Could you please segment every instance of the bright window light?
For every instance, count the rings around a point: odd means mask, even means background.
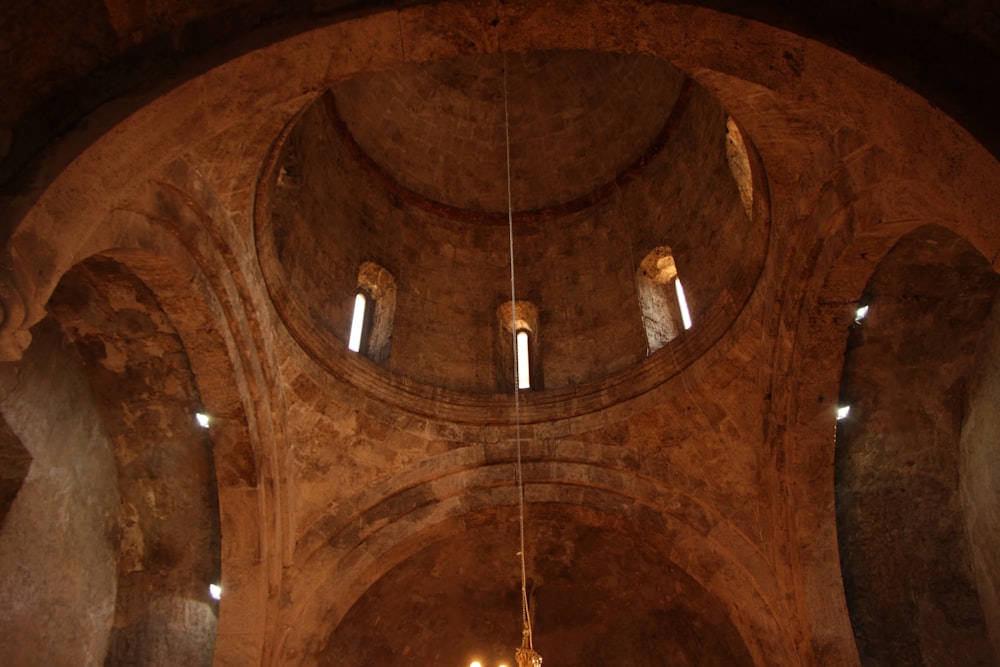
[[[869,305],[864,305],[857,308],[855,318],[855,323],[858,324],[864,320],[868,313],[869,309]]]
[[[842,420],[846,418],[849,414],[850,410],[850,406],[840,406],[837,411],[837,421]]]
[[[525,389],[530,388],[530,369],[528,343],[528,333],[522,330],[517,332],[516,336],[517,346],[517,375],[518,389]]]
[[[481,663],[477,661],[472,661],[474,662],[470,663],[470,667],[482,667]]]
[[[360,352],[362,332],[365,318],[366,298],[363,293],[358,292],[356,296],[353,318],[348,346],[351,351]]]
[[[200,412],[195,414],[196,421],[200,427],[208,429],[210,424],[210,419],[208,415]]]
[[[222,593],[222,589],[220,585],[216,584],[211,584],[209,587],[209,591],[212,598],[216,600],[220,600]]]
[[[676,279],[674,282],[679,306],[683,322],[684,329],[687,330],[692,327],[692,321],[688,307],[684,291],[680,280]]]

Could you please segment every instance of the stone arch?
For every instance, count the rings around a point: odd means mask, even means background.
[[[899,240],[920,227],[933,223],[961,236],[978,236],[979,220],[953,218],[922,196],[925,186],[899,175],[889,176],[883,153],[871,146],[844,159],[829,176],[805,221],[817,229],[810,248],[799,249],[805,279],[788,298],[798,301],[795,310],[798,320],[791,333],[794,342],[785,358],[779,355],[778,367],[797,378],[799,384],[792,391],[776,386],[771,399],[778,408],[764,427],[778,445],[773,455],[777,472],[786,476],[790,501],[788,507],[831,507],[834,494],[833,478],[822,471],[832,469],[834,463],[835,415],[847,342],[854,323],[856,307],[879,262]],[[837,554],[838,543],[833,513],[819,510],[805,514],[798,511],[790,515],[786,525],[799,549],[788,558],[793,567],[803,567],[799,589],[799,612],[808,630],[808,642],[800,648],[831,659],[855,661],[853,641],[843,644],[851,628],[821,609],[829,606],[830,596],[843,596],[843,581]],[[793,429],[797,436],[787,439]]]
[[[89,236],[67,238],[62,261],[85,262],[96,255],[123,267],[149,289],[181,339],[200,399],[200,407],[212,417],[211,435],[221,527],[222,582],[225,592],[219,605],[220,619],[215,638],[215,654],[238,663],[257,662],[267,640],[266,609],[257,602],[266,598],[266,579],[275,576],[275,561],[280,560],[282,525],[289,517],[262,507],[286,506],[276,495],[286,490],[271,481],[281,467],[272,450],[276,438],[261,434],[281,431],[271,415],[247,406],[253,386],[274,387],[266,379],[269,356],[254,352],[261,347],[254,319],[239,315],[249,300],[240,270],[233,267],[231,228],[220,204],[205,184],[178,163],[172,172],[176,182],[185,184],[186,190],[163,183],[146,183],[129,209],[114,210]],[[246,640],[249,627],[255,640]]]
[[[95,255],[76,265],[65,275],[49,301],[49,313],[78,353],[117,468],[118,504],[107,509],[115,524],[117,577],[115,615],[104,665],[191,663],[210,664],[214,653],[217,608],[207,588],[220,580],[220,536],[216,477],[209,434],[194,421],[196,412],[203,409],[183,344],[151,291],[119,262]]]
[[[247,424],[230,364],[210,308],[211,300],[190,277],[199,273],[188,252],[177,244],[176,237],[143,216],[119,214],[117,224],[87,240],[93,248],[107,249],[85,258],[64,274],[47,307],[55,314],[44,321],[59,320],[64,328],[74,328],[89,317],[84,311],[95,295],[107,300],[103,310],[119,313],[126,322],[117,339],[127,347],[132,334],[141,339],[147,334],[149,318],[158,319],[171,331],[173,322],[181,323],[174,335],[184,339],[182,346],[163,354],[182,365],[153,378],[149,360],[131,363],[120,348],[114,353],[97,332],[84,332],[75,337],[82,348],[89,348],[132,377],[160,383],[169,375],[190,376],[189,363],[200,391],[186,396],[185,408],[206,410],[215,417],[209,461],[195,470],[197,478],[209,486],[204,502],[222,505],[225,528],[223,550],[233,555],[226,568],[234,574],[229,598],[237,605],[241,596],[256,598],[254,564],[261,540],[256,519],[257,501],[246,496],[259,484],[256,457],[250,450]],[[152,527],[153,537],[142,538],[140,528],[150,526],[150,520],[141,520],[135,497],[142,496],[143,470],[186,470],[168,451],[129,453],[127,433],[140,425],[142,414],[129,416],[113,408],[104,414],[105,428],[126,438],[119,458],[122,467],[132,466],[142,483],[131,480],[136,491],[123,500],[119,567],[130,573],[150,572],[154,580],[182,565],[185,572],[201,579],[170,583],[186,592],[182,597],[149,594],[149,582],[135,580],[134,585],[119,584],[119,591],[133,602],[119,604],[121,642],[112,641],[110,662],[173,660],[163,652],[169,644],[180,645],[162,633],[202,619],[201,641],[208,651],[198,662],[210,661],[215,641],[213,603],[205,596],[203,579],[218,579],[218,509],[208,508],[215,516],[204,540],[168,537],[175,528]],[[227,650],[226,636],[238,636],[237,655],[253,648],[243,639],[243,627],[234,627],[228,635],[225,628],[218,646],[220,653]],[[128,307],[129,295],[142,290],[153,309],[146,315]],[[185,553],[187,547],[209,548],[202,565],[195,566]],[[170,503],[172,495],[182,492],[168,484],[158,493],[161,501]],[[142,559],[144,544],[165,561],[158,563]],[[190,426],[192,414],[179,416],[175,408],[169,420],[177,426],[178,419]],[[146,636],[137,625],[149,620],[155,636]],[[113,383],[97,393],[107,397],[114,393]],[[152,394],[146,392],[137,396],[119,396],[141,401]],[[138,647],[150,651],[142,656],[128,652]],[[161,457],[155,462],[142,462],[147,455]],[[177,486],[184,487],[185,476],[176,477]],[[212,471],[212,451],[219,466]],[[130,588],[143,593],[128,594]]]
[[[143,213],[122,210],[113,214],[111,223],[89,239],[87,249],[121,264],[148,287],[175,328],[187,354],[202,408],[212,419],[210,434],[215,469],[221,541],[221,582],[223,590],[215,639],[215,656],[242,663],[259,660],[267,640],[266,609],[256,602],[266,597],[267,582],[280,555],[282,524],[289,519],[278,509],[262,511],[261,507],[285,507],[270,479],[281,474],[272,449],[276,440],[263,434],[281,430],[270,415],[247,405],[247,395],[262,383],[269,359],[252,353],[260,344],[239,313],[248,299],[238,271],[227,270],[228,239],[221,238],[226,226],[205,225],[211,210],[215,220],[226,219],[201,182],[190,189],[201,192],[208,209],[200,208],[196,199],[172,185],[152,184],[144,191]],[[254,641],[247,641],[247,628],[252,628]],[[180,182],[191,176],[179,169]],[[276,552],[268,552],[268,543],[276,546]]]
[[[720,599],[669,559],[669,539],[653,531],[677,535],[650,515],[640,512],[632,518],[586,505],[548,502],[535,506],[547,516],[540,522],[536,512],[526,537],[528,560],[528,587],[535,624],[534,645],[547,662],[643,667],[661,666],[666,658],[675,666],[720,665],[749,667],[756,664],[747,640],[730,620]],[[517,542],[517,506],[507,505],[471,510],[464,517],[447,519],[428,530],[438,537],[385,573],[363,593],[324,640],[317,654],[319,665],[368,665],[400,655],[412,636],[407,620],[416,612],[430,627],[450,629],[440,647],[442,664],[469,664],[474,658],[488,665],[512,664],[513,650],[520,629],[516,613],[519,584],[512,549]],[[468,593],[462,624],[451,622],[450,596],[443,599],[436,587],[457,578]],[[623,570],[620,591],[582,582],[600,581],[607,563],[622,557],[633,566]],[[399,631],[366,643],[356,640],[380,618],[399,618]],[[465,565],[470,550],[483,560],[514,566],[474,571]],[[560,640],[569,632],[580,632],[579,641],[568,643]],[[712,646],[712,657],[707,657],[705,647]]]
[[[529,443],[525,453],[526,499],[530,506],[549,503],[576,505],[598,513],[643,523],[663,555],[719,600],[741,635],[755,664],[786,664],[790,647],[781,643],[776,634],[781,623],[776,614],[776,588],[761,553],[749,540],[699,499],[628,469],[627,456],[615,448],[562,442],[555,450]],[[321,627],[334,629],[355,602],[384,574],[442,536],[442,531],[488,508],[513,508],[517,504],[510,466],[514,454],[511,442],[498,445],[465,447],[440,455],[358,494],[302,537],[302,572],[314,573],[291,583],[291,598],[296,601],[292,617],[322,618]],[[293,622],[277,643],[280,659],[293,661],[314,655],[321,639],[314,634],[318,627]]]
[[[993,664],[998,656],[991,642],[973,571],[971,546],[966,529],[965,510],[975,512],[977,499],[963,503],[961,431],[981,333],[1000,281],[987,260],[964,240],[937,225],[924,225],[901,238],[881,261],[863,293],[871,309],[863,322],[852,328],[845,357],[840,402],[851,406],[851,414],[839,422],[835,465],[838,533],[847,603],[863,663],[935,664],[956,660],[964,664]],[[1000,531],[999,525],[981,527],[984,533]]]
[[[476,8],[433,14],[443,27],[454,19],[475,34],[471,39],[461,30],[438,30],[431,39],[395,44],[393,35],[406,33],[438,9],[412,9],[371,19],[362,30],[337,25],[235,63],[199,82],[190,82],[129,120],[81,155],[12,237],[16,282],[30,313],[18,322],[17,306],[6,309],[16,315],[4,325],[14,350],[45,302],[47,291],[70,262],[31,245],[39,240],[64,235],[86,239],[93,229],[76,220],[94,221],[93,208],[119,199],[99,196],[112,184],[130,192],[161,164],[144,162],[145,156],[176,155],[178,138],[195,125],[214,137],[233,117],[211,112],[227,109],[265,110],[367,66],[380,67],[396,62],[397,52],[424,59],[465,50],[492,48],[493,32],[486,28],[494,7],[476,17]],[[959,195],[969,208],[967,217],[954,224],[991,258],[996,249],[989,184],[995,182],[996,167],[951,122],[882,75],[805,40],[771,28],[696,8],[668,5],[582,3],[574,19],[586,26],[583,37],[549,34],[548,25],[565,26],[568,18],[554,2],[530,10],[507,4],[502,10],[516,13],[521,48],[539,42],[588,48],[618,48],[625,43],[676,60],[728,99],[732,108],[751,105],[736,93],[744,78],[775,94],[770,103],[785,96],[804,106],[876,91],[849,121],[878,135],[889,151],[938,156],[952,171],[948,177],[962,184]],[[782,472],[792,472],[791,481],[780,480],[780,507],[802,509],[798,516],[778,511],[778,529],[792,532],[790,553],[776,547],[775,561],[801,563],[805,574],[793,568],[800,607],[803,661],[850,659],[835,649],[845,635],[823,598],[836,594],[839,582],[830,577],[829,534],[818,534],[806,524],[828,524],[830,490],[824,466],[832,456],[831,427],[821,395],[836,395],[839,371],[829,369],[830,349],[842,349],[845,334],[820,331],[821,326],[840,325],[844,306],[864,288],[853,278],[836,285],[836,269],[828,269],[847,249],[881,248],[908,222],[873,230],[877,218],[867,221],[868,238],[851,241],[851,231],[830,238],[829,246],[782,236],[772,247],[775,252],[802,252],[806,266],[793,262],[788,282],[811,281],[800,294],[789,288],[788,311],[766,311],[781,339],[775,347],[789,373],[805,370],[802,387],[791,396],[775,392],[775,404],[785,401],[767,434],[778,453],[769,452]],[[787,168],[802,167],[802,190],[786,191],[778,210],[790,234],[801,209],[808,208],[817,176],[805,160]],[[898,107],[923,119],[919,148],[895,133],[891,110]],[[329,56],[329,68],[319,76],[294,69],[311,47]],[[245,86],[242,99],[225,85],[226,80],[249,82],[262,70],[273,72],[280,86]],[[481,415],[480,407],[446,395],[446,416]],[[924,186],[938,180],[931,160],[915,161],[912,167]],[[747,34],[743,52],[713,39],[717,32]],[[755,138],[767,122],[758,116],[738,114]],[[762,150],[776,164],[781,152],[773,148],[790,137],[776,134]],[[373,34],[383,35],[391,46],[372,57],[368,49]],[[796,57],[795,75],[780,66],[785,52]],[[666,380],[659,374],[643,384],[632,396]],[[110,173],[94,166],[118,161],[126,166]],[[885,217],[886,222],[911,218],[912,210]],[[635,25],[658,27],[655,36],[636,29]],[[136,141],[137,134],[155,128],[152,138]],[[47,275],[35,279],[36,264]],[[607,406],[594,400],[591,410]],[[371,58],[364,65],[351,58]],[[785,188],[793,179],[783,173]],[[254,261],[241,257],[242,267]]]

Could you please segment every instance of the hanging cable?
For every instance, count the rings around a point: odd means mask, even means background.
[[[502,69],[506,170],[510,272],[511,312],[511,341],[514,363],[515,435],[516,447],[516,463],[515,472],[518,500],[519,540],[519,559],[521,583],[522,629],[522,646],[515,653],[519,667],[540,667],[543,658],[533,650],[533,635],[527,589],[525,534],[525,519],[524,484],[522,466],[521,419],[520,408],[520,391],[517,379],[517,309],[514,252],[512,185],[510,147],[507,65],[507,53],[501,50],[502,56]]]
[[[527,647],[532,648],[531,622],[528,603],[525,549],[524,490],[522,471],[522,460],[520,426],[520,402],[515,363],[515,381],[514,385],[515,413],[516,465],[515,471],[518,497],[519,521],[519,555],[521,582],[522,619]],[[502,70],[506,164],[506,181],[507,195],[510,284],[511,300],[511,341],[515,362],[517,358],[517,311],[513,232],[512,178],[511,171],[507,75],[507,52],[503,52]]]

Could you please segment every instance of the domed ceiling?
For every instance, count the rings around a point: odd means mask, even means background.
[[[516,211],[550,208],[584,196],[612,180],[645,155],[663,129],[683,83],[685,75],[661,59],[594,52],[533,52],[506,56],[507,80],[503,80],[504,57],[493,54],[411,65],[346,81],[333,90],[338,111],[355,142],[390,178],[422,197],[461,209],[505,214],[507,209],[504,88],[506,84],[511,150],[512,202]]]
[[[137,425],[163,414],[213,466],[194,469],[147,428],[135,429],[134,449],[165,454],[136,472],[156,494],[143,502],[183,513],[162,480],[200,478],[213,555],[177,572],[179,598],[219,613],[218,631],[201,643],[221,665],[507,666],[519,638],[519,575],[526,570],[537,645],[548,667],[643,667],[666,664],[787,666],[958,662],[958,645],[985,642],[996,612],[975,628],[952,577],[920,577],[922,590],[855,574],[886,569],[838,559],[838,527],[846,491],[859,501],[866,490],[883,520],[915,506],[921,485],[899,488],[950,448],[968,451],[963,418],[995,414],[999,325],[976,316],[926,363],[908,317],[929,295],[871,280],[872,273],[899,276],[932,266],[890,262],[901,236],[928,223],[947,227],[976,247],[983,285],[974,300],[985,310],[1000,244],[992,219],[1000,204],[1000,165],[952,120],[875,68],[787,29],[681,2],[403,3],[356,20],[333,13],[304,25],[274,14],[274,33],[221,47],[213,59],[178,59],[177,80],[156,79],[106,108],[50,148],[6,210],[13,213],[0,286],[0,354],[16,359],[38,326],[69,322],[97,308],[123,325],[65,348],[53,333],[8,367],[4,417],[31,453],[59,447],[82,464],[97,444],[112,456],[122,418],[99,410],[104,365],[149,381],[124,416]],[[990,509],[996,466],[988,462],[971,475],[951,473],[963,505],[912,553],[963,567],[953,536],[972,534],[978,590],[993,591],[996,539],[962,524]],[[92,280],[71,267],[87,257],[105,258],[148,287],[149,310],[170,326],[175,373],[149,373],[148,354],[117,355],[120,346],[155,352],[110,264]],[[853,404],[860,444],[899,444],[900,458],[883,465],[885,486],[844,477],[835,410],[854,385],[865,391]],[[530,391],[517,392],[510,369],[511,264],[536,366]],[[127,486],[93,508],[97,527],[119,519],[123,547],[142,529],[148,553],[164,555],[153,523],[129,524]],[[868,521],[843,544],[854,554],[893,557],[900,526]],[[376,302],[379,345],[349,349],[352,307],[360,291]],[[941,424],[914,468],[911,376]],[[38,598],[21,627],[40,643],[62,636],[50,613],[60,595]],[[883,639],[851,618],[894,599],[884,653],[861,652]],[[113,607],[84,599],[73,615],[96,621],[98,641],[118,631]],[[694,324],[657,322],[679,275]],[[963,300],[920,312],[935,335],[951,334]],[[900,302],[849,331],[857,298],[874,294]],[[986,460],[1000,426],[986,418],[972,433],[972,464]],[[59,515],[85,517],[57,490],[23,517]],[[161,618],[154,599],[133,585],[137,621]],[[514,204],[511,244],[506,217],[507,119]],[[149,54],[126,28],[110,35],[141,60]],[[192,617],[179,614],[148,627],[190,630]],[[31,554],[76,553],[72,537],[53,550],[33,541]],[[920,237],[921,249],[945,263],[937,234]],[[211,430],[192,433],[195,406],[212,414]],[[958,265],[942,296],[966,286],[969,272]],[[226,592],[216,608],[205,585],[217,575]],[[17,584],[6,599],[32,602],[34,587]],[[855,359],[842,353],[848,338],[870,341]],[[165,576],[147,568],[127,576],[139,584]],[[129,560],[111,555],[102,560],[122,577]],[[923,475],[928,508],[941,486]],[[873,359],[852,386],[850,364]],[[619,46],[659,57],[596,52]],[[198,33],[198,23],[186,23],[166,36]],[[902,624],[919,629],[898,649]],[[38,560],[15,553],[12,571]],[[80,308],[59,312],[80,288]],[[500,42],[523,53],[492,54]],[[159,410],[180,391],[177,411]],[[73,557],[55,569],[79,572]],[[90,542],[118,539],[98,529]],[[914,568],[895,567],[905,585]],[[903,352],[887,360],[886,340]]]
[[[642,56],[577,50],[467,56],[404,66],[343,81],[305,107],[275,144],[271,167],[258,185],[257,232],[261,263],[275,305],[299,343],[337,375],[367,390],[392,385],[379,396],[390,403],[426,395],[427,403],[408,409],[440,414],[441,405],[468,395],[509,398],[512,385],[510,334],[499,314],[511,299],[511,243],[507,222],[507,157],[509,128],[514,268],[517,300],[531,313],[532,390],[545,390],[549,406],[558,404],[558,393],[590,386],[606,405],[637,394],[667,378],[709,348],[731,323],[751,291],[763,262],[768,226],[761,169],[751,169],[752,146],[719,101],[666,60]],[[391,309],[381,299],[378,351],[344,355],[357,290],[384,291],[364,283],[374,271],[391,284]],[[650,312],[656,303],[674,300],[673,276],[682,279],[694,324],[662,324],[667,312]],[[623,373],[640,373],[644,380],[614,381],[615,391],[606,384]],[[669,359],[654,353],[669,342]]]

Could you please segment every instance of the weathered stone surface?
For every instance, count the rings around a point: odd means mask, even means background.
[[[978,477],[962,465],[960,434],[980,337],[998,281],[987,261],[964,241],[937,227],[907,235],[885,258],[865,291],[870,314],[854,331],[847,351],[841,399],[852,411],[839,425],[837,473],[838,524],[847,599],[862,661],[888,665],[993,665],[999,659],[989,640],[972,566],[972,553],[963,513],[978,511],[962,501],[962,487]]]
[[[16,435],[11,430],[5,421],[0,420],[0,528],[31,466],[32,457]]]
[[[0,379],[4,418],[41,468],[30,430],[73,431],[72,441],[114,453],[71,460],[110,513],[106,528],[64,535],[55,569],[65,581],[98,560],[104,597],[60,608],[61,592],[46,589],[12,644],[16,663],[77,664],[78,635],[53,638],[41,612],[57,606],[92,640],[119,662],[253,664],[467,664],[475,650],[505,658],[518,642],[515,461],[522,458],[536,637],[547,664],[858,665],[873,633],[853,627],[844,590],[867,580],[874,625],[919,627],[886,662],[925,664],[986,657],[996,618],[994,408],[995,333],[983,335],[999,253],[1000,165],[982,144],[931,102],[884,74],[928,62],[924,90],[964,89],[991,136],[995,11],[979,4],[813,3],[794,9],[767,2],[735,8],[765,23],[686,4],[596,0],[420,3],[344,16],[333,2],[276,6],[264,0],[240,5],[85,3],[49,22],[42,14],[2,23],[16,54],[0,143],[9,174],[45,146],[0,203],[4,245],[0,266]],[[883,366],[859,397],[883,410],[863,433],[868,442],[921,444],[922,457],[883,460],[888,476],[926,494],[919,503],[864,474],[839,489],[876,498],[839,537],[877,556],[866,567],[843,567],[838,548],[834,418],[855,305],[910,232],[933,228],[947,282],[936,288],[925,269],[892,270],[900,284],[970,293],[962,302],[899,312],[875,355]],[[418,72],[459,72],[470,88],[495,86],[500,47],[529,72],[562,60],[572,80],[538,69],[537,109],[515,110],[536,146],[511,146],[532,187],[515,219],[518,296],[536,307],[542,385],[513,398],[498,316],[509,296],[502,182],[497,185],[497,111],[480,95],[485,117],[461,110],[465,85],[439,86]],[[651,250],[668,244],[695,311],[695,325],[649,356],[635,288],[636,269]],[[389,354],[373,362],[343,345],[351,299],[364,261],[393,273],[398,296]],[[51,543],[30,521],[9,528],[32,489],[30,471],[3,524],[5,601],[41,590],[16,577]],[[595,63],[614,64],[596,76],[607,82],[640,61],[679,77],[647,95],[637,79],[604,97],[586,82]],[[54,320],[75,343],[76,364],[44,372],[46,390],[28,392]],[[881,72],[800,33],[862,40]],[[912,539],[916,564],[891,552],[893,530]],[[224,585],[217,626],[205,583],[218,575]],[[486,117],[479,143],[451,125]],[[46,487],[30,503],[42,512],[64,496]],[[413,106],[381,99],[396,84],[416,96]],[[215,420],[206,434],[189,417],[199,405]],[[919,411],[903,401],[914,382],[926,388]],[[113,96],[115,101],[51,142],[87,110]],[[928,19],[963,33],[961,49],[947,30],[924,31]],[[746,156],[732,150],[733,124],[745,139]],[[893,44],[906,46],[891,63],[881,58]],[[336,20],[276,23],[328,13]],[[942,88],[940,72],[962,73]],[[261,25],[247,42],[229,39]],[[927,576],[913,587],[907,568]]]
[[[409,287],[397,292],[387,369],[420,383],[470,393],[495,393],[509,390],[512,369],[496,362],[510,342],[495,313],[511,296],[508,226],[498,210],[505,205],[505,177],[499,172],[475,187],[483,192],[498,191],[487,203],[465,199],[473,184],[450,176],[450,171],[468,172],[467,163],[503,161],[503,118],[481,113],[483,86],[502,87],[496,58],[465,58],[430,71],[411,66],[394,74],[349,80],[305,110],[290,129],[259,194],[256,224],[265,254],[272,248],[281,274],[265,273],[286,321],[308,312],[307,321],[287,323],[294,332],[312,327],[338,347],[349,332],[360,265],[372,260]],[[728,117],[718,102],[671,67],[646,59],[553,52],[531,55],[531,73],[566,89],[519,102],[514,119],[524,136],[511,146],[521,152],[512,187],[543,183],[551,201],[531,194],[514,216],[515,295],[543,312],[533,334],[535,388],[556,389],[599,381],[638,364],[649,354],[635,286],[639,260],[661,245],[672,247],[697,328],[689,336],[708,330],[707,321],[723,329],[736,311],[723,306],[743,302],[760,270],[769,222],[762,216],[748,220],[724,143]],[[598,106],[592,92],[570,85],[581,68],[609,80],[620,70],[645,72],[632,87],[667,87],[666,92],[647,101],[650,131],[639,137],[615,132],[601,138],[602,152],[596,156],[590,114],[609,116],[607,131],[635,118],[626,105]],[[390,119],[369,121],[384,89],[404,87],[402,98],[424,95],[429,99],[408,115],[397,104]],[[373,137],[397,134],[410,127],[428,147],[387,174],[380,166],[394,155],[416,153],[410,136],[388,147]],[[596,176],[580,177],[557,167],[578,160],[612,160]],[[581,117],[580,127],[549,137],[556,105]],[[438,78],[460,72],[477,84],[464,98],[448,82],[430,86]],[[488,145],[455,144],[448,128],[464,123]],[[473,108],[462,122],[453,117],[462,100]],[[337,116],[341,106],[351,115],[345,127]],[[436,181],[438,190],[422,187],[420,178]],[[522,72],[508,86],[527,85]],[[533,149],[536,142],[559,155]],[[717,234],[714,225],[725,225],[728,234]],[[434,129],[436,116],[448,124]]]
[[[119,502],[116,508],[118,542],[115,620],[104,665],[184,663],[194,665],[211,665],[217,610],[207,588],[220,580],[220,536],[214,468],[207,433],[195,423],[195,413],[201,410],[185,351],[173,327],[149,289],[117,263],[106,258],[91,258],[69,272],[50,300],[50,310],[79,351],[116,459]]]
[[[35,339],[19,369],[18,383],[0,404],[4,417],[32,455],[32,467],[12,505],[0,532],[0,645],[5,664],[27,666],[43,661],[55,665],[103,665],[115,608],[118,486],[112,449],[80,361],[62,339],[57,327],[49,320],[35,329]]]
[[[560,507],[546,507],[544,520],[534,520],[527,538],[530,551],[529,595],[534,607],[534,645],[546,664],[572,665],[643,666],[662,665],[665,660],[677,665],[753,665],[741,638],[710,594],[663,558],[654,539],[646,542],[640,530],[629,535],[583,524],[578,517]],[[391,570],[359,601],[325,643],[318,665],[366,665],[397,662],[400,656],[419,656],[415,638],[429,632],[436,638],[433,652],[425,655],[441,664],[467,665],[475,659],[486,665],[513,664],[514,648],[520,645],[520,591],[516,553],[510,549],[518,541],[516,509],[468,516],[465,530],[422,550],[401,567]]]
[[[962,508],[970,547],[971,567],[988,629],[994,646],[1000,646],[1000,584],[994,574],[1000,569],[1000,517],[1000,468],[998,464],[1000,435],[998,420],[1000,368],[997,346],[1000,341],[1000,310],[995,296],[990,315],[983,327],[978,347],[973,378],[968,387],[968,397],[963,414],[959,474],[962,498]]]
[[[0,180],[8,181],[51,139],[109,100],[139,88],[153,77],[185,71],[184,61],[198,55],[213,63],[226,54],[204,55],[222,42],[244,40],[243,50],[261,41],[270,41],[290,32],[286,20],[321,20],[351,11],[378,11],[383,3],[340,0],[287,3],[270,0],[211,2],[194,0],[167,4],[143,1],[55,2],[38,7],[26,0],[14,0],[5,5],[0,43],[11,60],[20,53],[17,67],[5,67],[3,85],[7,98],[0,124]],[[1000,136],[986,110],[997,104],[997,90],[986,74],[998,68],[996,41],[1000,23],[996,10],[987,0],[968,0],[958,3],[876,0],[849,6],[828,0],[793,6],[775,1],[736,3],[726,0],[709,0],[697,3],[814,36],[883,69],[929,97],[957,117],[996,152]],[[923,46],[919,49],[909,48],[915,40]]]

